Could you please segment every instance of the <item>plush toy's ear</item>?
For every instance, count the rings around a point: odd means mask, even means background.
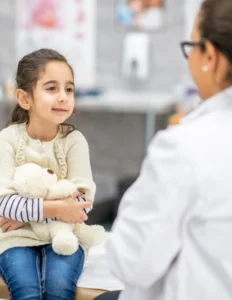
[[[57,182],[57,176],[53,170],[49,169],[43,169],[43,174],[46,179],[46,181],[49,187],[50,187],[56,184]]]

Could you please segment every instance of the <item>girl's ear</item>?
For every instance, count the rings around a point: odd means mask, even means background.
[[[17,89],[16,92],[16,97],[17,101],[20,106],[21,107],[25,110],[30,110],[31,105],[30,102],[31,104],[30,95],[29,97],[28,93],[21,89]]]

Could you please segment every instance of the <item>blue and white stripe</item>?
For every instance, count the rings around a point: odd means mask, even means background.
[[[41,198],[32,199],[19,196],[20,195],[8,195],[4,196],[0,196],[0,216],[3,216],[7,218],[23,222],[42,222],[43,220],[43,199]]]
[[[51,218],[43,219],[43,200],[42,198],[38,198],[34,199],[22,197],[19,195],[14,195],[16,194],[12,195],[0,196],[0,216],[15,220],[22,222],[39,222],[48,223],[52,221],[57,220],[57,218]],[[86,199],[83,197],[77,197],[76,200],[80,202],[86,202]],[[88,213],[90,209],[84,209],[85,213],[87,214]]]

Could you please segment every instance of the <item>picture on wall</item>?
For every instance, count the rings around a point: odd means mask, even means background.
[[[165,23],[165,0],[116,0],[116,19],[119,24],[123,27],[129,30],[133,30],[146,31],[152,32],[160,29],[164,27]]]
[[[16,33],[16,38],[17,60],[26,54],[41,48],[50,48],[58,51],[65,55],[70,63],[73,67],[75,73],[76,85],[78,87],[90,88],[95,86],[96,76],[96,56],[95,44],[96,26],[96,5],[95,0],[16,0],[16,24],[17,28]]]

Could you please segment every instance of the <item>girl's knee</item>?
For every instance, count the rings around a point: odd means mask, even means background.
[[[74,299],[75,294],[76,290],[76,284],[70,282],[70,281],[63,278],[58,279],[58,277],[56,280],[52,279],[54,280],[45,281],[45,285],[43,297],[44,300],[69,300]]]
[[[8,287],[9,293],[10,294],[12,299],[29,300],[40,300],[41,298],[41,292],[40,285],[36,282],[29,280],[28,282],[27,278],[26,278],[22,276],[22,279],[20,280],[14,281],[16,280],[11,280],[7,283]]]
[[[63,271],[62,269],[54,271],[51,271],[47,273],[42,281],[44,296],[44,300],[67,300],[74,299],[74,297],[76,290],[77,279],[75,276],[78,274],[71,272],[67,272],[67,269],[63,268]]]
[[[43,261],[44,263],[42,269],[42,283],[44,294],[44,300],[51,300],[55,299],[59,300],[74,299],[74,294],[75,296],[77,282],[81,273],[83,269],[84,257],[84,253],[81,247],[78,251],[71,256],[59,256],[53,252],[53,251],[50,247],[46,247],[43,253]]]
[[[8,287],[8,289],[12,299],[18,299],[27,300],[31,299],[36,300],[41,300],[41,294],[39,268],[39,264],[37,252],[30,248],[12,248],[5,252],[0,256],[0,272],[2,276]]]

